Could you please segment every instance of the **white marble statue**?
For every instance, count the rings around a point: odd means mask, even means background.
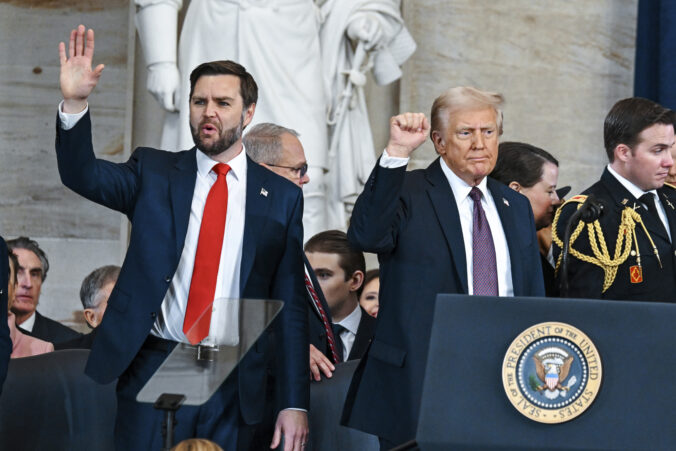
[[[193,146],[188,119],[189,74],[200,62],[229,59],[239,62],[253,75],[259,87],[259,98],[253,123],[272,122],[299,131],[308,161],[310,182],[305,188],[305,238],[328,228],[345,228],[348,213],[376,160],[362,87],[365,81],[364,70],[372,69],[376,82],[387,85],[401,76],[399,66],[414,52],[415,44],[403,24],[399,0],[195,0],[189,2],[178,41],[178,14],[183,6],[183,0],[135,0],[137,7],[136,24],[148,71],[147,88],[167,112],[160,147],[169,150],[187,149]],[[335,128],[337,132],[330,152],[330,136]],[[351,86],[344,88],[349,77]]]

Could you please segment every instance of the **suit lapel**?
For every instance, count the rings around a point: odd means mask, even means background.
[[[267,178],[271,173],[256,163],[247,156],[247,175],[245,219],[240,279],[240,291],[244,290],[252,268],[256,253],[256,247],[259,240],[263,233],[268,215],[269,208],[274,199],[275,193],[270,191],[266,184]]]
[[[663,188],[657,191],[666,214],[669,225],[671,237],[672,244],[676,238],[676,200],[670,198],[668,194],[669,192],[673,192],[673,189],[669,188]]]
[[[315,274],[304,252],[303,253],[303,259],[304,265],[308,272],[311,283],[316,293],[320,303],[328,318],[329,323],[332,323],[331,318],[329,310],[322,291]],[[323,322],[321,315],[316,305],[309,292],[308,292],[306,297],[308,301],[311,306],[311,309],[319,319]]]
[[[458,210],[453,193],[447,180],[441,168],[439,157],[437,160],[426,169],[426,178],[430,184],[427,188],[427,192],[440,225],[449,247],[452,260],[463,289],[463,293],[468,293],[468,289],[466,259],[462,230]]]
[[[182,252],[189,221],[191,205],[194,192],[197,174],[196,149],[193,149],[179,156],[170,175],[170,192],[173,218],[175,226],[175,245],[177,261]]]
[[[361,319],[357,331],[354,342],[349,354],[348,359],[349,360],[357,359],[363,356],[375,333],[375,328],[377,320],[369,315],[363,308],[359,307],[361,310]]]
[[[524,292],[523,275],[523,260],[521,256],[522,245],[519,239],[520,233],[524,233],[524,231],[519,231],[519,228],[513,207],[510,206],[505,196],[505,190],[511,189],[488,177],[487,182],[488,189],[491,193],[499,215],[507,242],[510,256],[511,271],[512,275],[513,291],[515,295]],[[528,229],[525,233],[531,233]]]

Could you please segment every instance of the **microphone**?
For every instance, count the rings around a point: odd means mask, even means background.
[[[596,221],[602,216],[604,209],[604,204],[598,200],[590,193],[585,201],[569,219],[565,229],[562,253],[562,264],[560,269],[561,273],[560,282],[560,297],[568,297],[569,288],[568,277],[568,267],[569,257],[570,239],[573,229],[581,219],[586,223],[590,223]]]
[[[584,222],[589,223],[599,219],[603,212],[604,208],[604,204],[600,201],[595,198],[591,193],[576,213],[580,213],[578,217]],[[572,220],[575,215],[572,215],[568,225],[571,225]]]

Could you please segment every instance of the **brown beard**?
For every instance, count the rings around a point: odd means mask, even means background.
[[[191,134],[194,142],[198,149],[208,156],[213,156],[218,155],[230,148],[232,145],[240,139],[242,135],[244,114],[241,116],[239,125],[230,129],[224,131],[218,139],[210,145],[207,145],[201,140],[199,131],[207,121],[201,121],[197,129],[191,125]]]

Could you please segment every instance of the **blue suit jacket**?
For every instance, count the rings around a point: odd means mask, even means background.
[[[90,117],[87,113],[72,130],[63,131],[57,121],[56,147],[59,171],[63,183],[74,191],[95,202],[124,213],[132,223],[130,242],[118,281],[108,301],[108,307],[93,344],[85,372],[101,383],[109,383],[122,374],[134,358],[149,333],[177,267],[184,244],[197,171],[195,149],[174,153],[148,148],[138,148],[126,163],[117,164],[95,158],[92,147]],[[302,267],[302,192],[289,181],[248,160],[246,196],[246,213],[240,278],[241,298],[282,299],[286,304],[269,332],[260,339],[239,365],[239,392],[241,413],[247,423],[259,422],[263,414],[266,371],[274,366],[277,381],[282,390],[278,395],[281,407],[307,408],[309,403],[309,386],[307,314]],[[273,359],[270,343],[277,343]]]
[[[9,361],[13,346],[10,337],[7,316],[8,294],[8,273],[9,269],[8,252],[4,239],[0,236],[0,394],[7,373]]]
[[[349,426],[383,437],[395,443],[402,443],[415,437],[435,299],[438,293],[468,293],[466,261],[460,219],[453,193],[437,159],[427,169],[406,172],[405,168],[387,169],[376,166],[355,205],[348,236],[353,244],[364,251],[378,253],[381,279],[380,306],[375,336],[367,355],[356,372],[347,398],[342,421]],[[517,296],[544,296],[538,247],[530,204],[525,197],[489,178],[488,188],[494,198],[505,233],[509,249],[514,292]]]

